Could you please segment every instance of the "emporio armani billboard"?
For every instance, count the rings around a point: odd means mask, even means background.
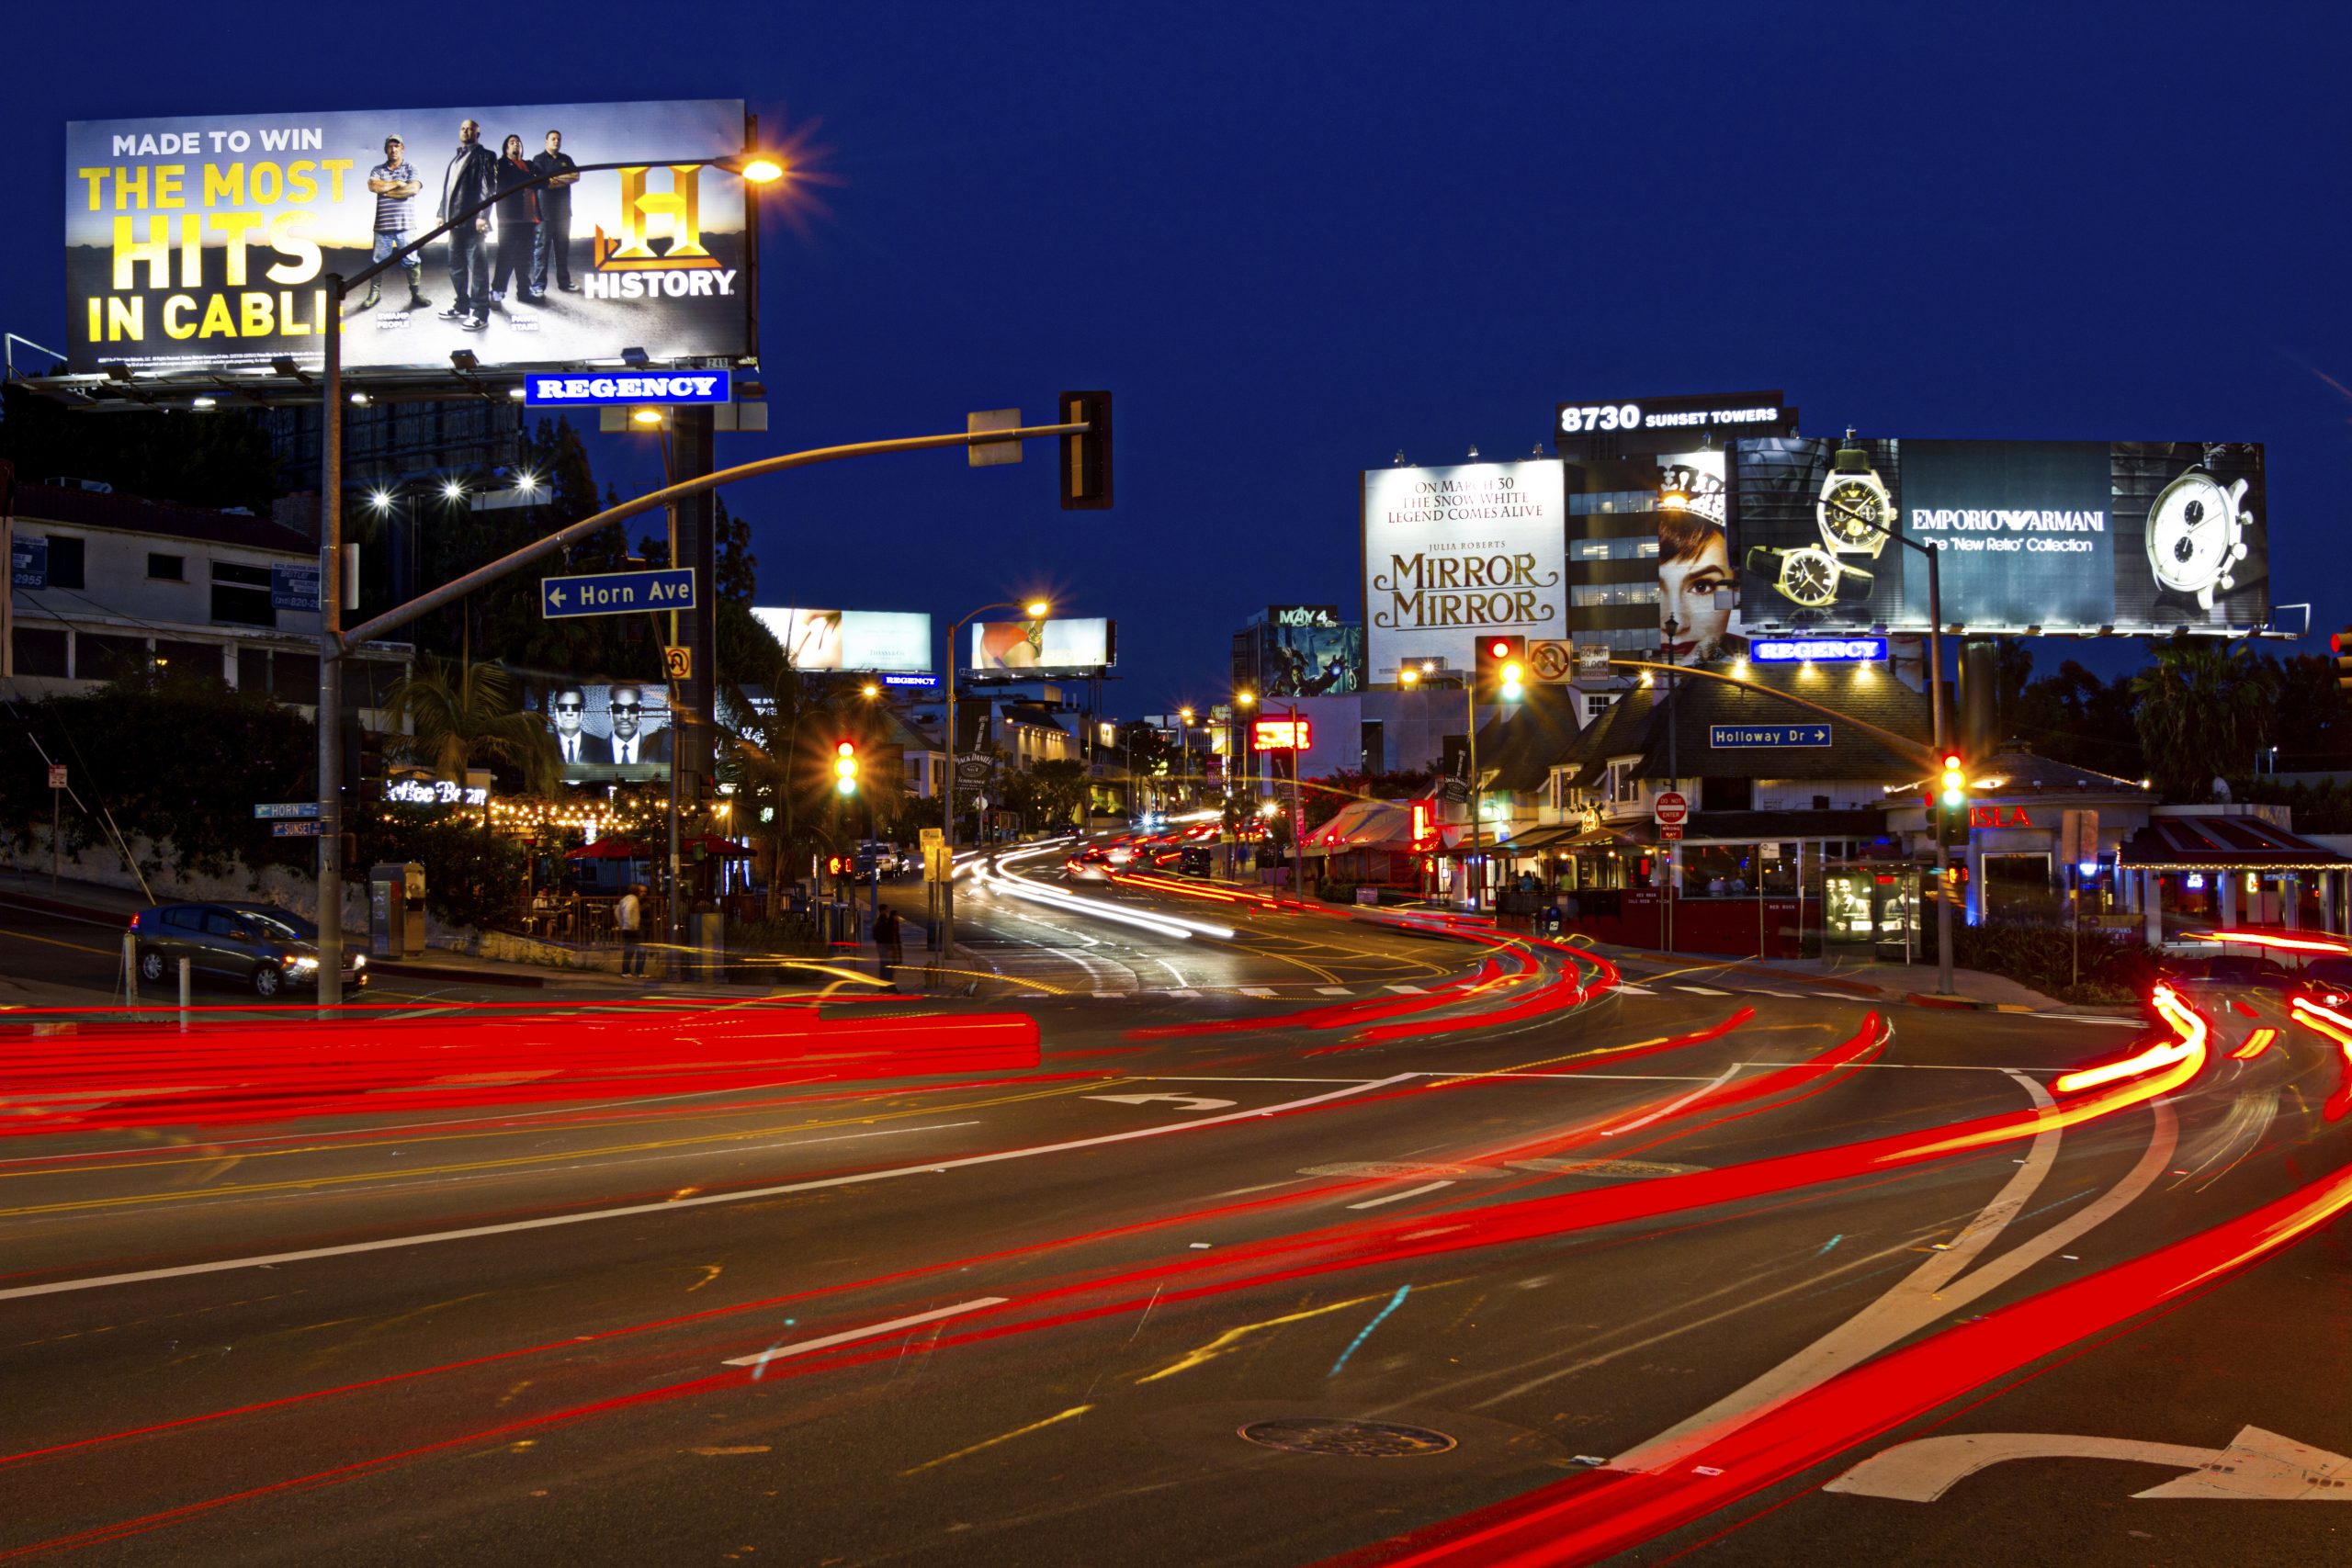
[[[74,371],[229,372],[266,370],[279,357],[311,369],[321,364],[328,272],[350,277],[482,200],[492,206],[346,299],[343,353],[347,370],[447,368],[453,350],[469,350],[483,367],[578,367],[639,350],[651,361],[753,357],[753,280],[742,178],[692,161],[741,155],[747,124],[740,99],[618,104],[454,107],[74,122],[67,127],[66,209],[69,361]],[[627,164],[582,174],[578,164]]]

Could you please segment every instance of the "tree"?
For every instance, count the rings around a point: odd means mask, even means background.
[[[2136,700],[2129,675],[2109,682],[2070,659],[2052,675],[2031,681],[2019,691],[2014,706],[2004,710],[2004,733],[2029,745],[2037,754],[2119,777],[2137,779],[2147,772],[2133,716]]]
[[[560,777],[560,758],[553,735],[538,716],[518,710],[508,676],[497,666],[477,663],[462,665],[425,654],[410,675],[393,685],[386,698],[387,707],[407,718],[414,732],[405,739],[404,750],[438,776],[458,780],[475,763],[503,764],[522,776],[526,791],[551,791]]]
[[[2268,741],[2280,681],[2276,664],[2249,655],[2245,643],[2220,643],[2159,644],[2153,663],[2132,680],[2136,726],[2155,786],[2169,796],[2199,800],[2209,798],[2213,779],[2251,772],[2256,753]]]
[[[20,482],[40,483],[65,477],[101,480],[143,499],[204,508],[243,507],[266,518],[280,491],[268,434],[256,412],[239,410],[86,413],[43,397],[21,382],[10,382],[0,394],[0,457],[14,463]]]
[[[1076,824],[1091,795],[1088,770],[1083,762],[1074,759],[1044,759],[1034,761],[1025,770],[1027,805],[1044,826],[1067,827]]]

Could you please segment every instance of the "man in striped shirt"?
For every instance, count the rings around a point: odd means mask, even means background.
[[[407,245],[413,224],[413,203],[423,186],[412,165],[405,159],[402,141],[395,135],[384,142],[384,162],[369,171],[367,186],[377,196],[372,261],[380,263]],[[409,310],[428,309],[432,301],[421,293],[422,256],[413,253],[401,260],[410,289]],[[368,292],[358,309],[370,309],[379,302],[380,277],[370,279]]]

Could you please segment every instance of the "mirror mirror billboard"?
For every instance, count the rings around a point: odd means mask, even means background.
[[[354,276],[486,197],[495,204],[347,300],[343,344],[346,370],[442,369],[460,348],[487,367],[618,365],[625,350],[640,350],[653,361],[756,355],[744,182],[731,171],[679,165],[742,152],[746,121],[740,99],[614,104],[494,105],[295,114],[215,114],[68,124],[65,154],[69,366],[79,373],[116,365],[144,372],[266,371],[281,355],[308,369],[320,366],[326,273]],[[563,175],[582,164],[628,164],[531,186],[535,173]],[[479,327],[445,314],[462,307],[478,311]]]
[[[1338,694],[1358,692],[1363,688],[1363,629],[1361,625],[1342,621],[1337,605],[1270,605],[1262,650],[1261,695],[1272,696]]]
[[[932,671],[932,621],[927,613],[848,611],[834,609],[753,607],[752,614],[777,637],[792,668],[811,671],[831,670],[899,673],[924,673]]]
[[[1105,667],[1115,663],[1114,623],[1105,619],[1077,618],[975,623],[971,627],[970,669],[977,671],[1083,671]]]
[[[1744,601],[1750,626],[1797,629],[1885,626],[1919,631],[1929,624],[1926,561],[1882,531],[1938,547],[1943,622],[1985,632],[2165,634],[2187,628],[2252,629],[2270,620],[2264,457],[2260,444],[2186,442],[2020,442],[1770,438],[1734,443],[1729,484]]]
[[[557,739],[562,781],[569,784],[646,783],[666,781],[670,774],[673,728],[665,686],[660,682],[575,682],[558,676],[532,676],[521,684],[524,710],[540,716]]]
[[[1555,637],[1566,634],[1566,493],[1563,464],[1555,458],[1438,468],[1398,467],[1363,471],[1362,517],[1368,669],[1375,678],[1418,661],[1435,660],[1454,670],[1470,669],[1475,638],[1483,632]]]

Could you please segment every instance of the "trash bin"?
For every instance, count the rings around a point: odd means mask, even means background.
[[[370,957],[400,959],[422,953],[425,946],[424,907],[425,885],[424,866],[415,863],[375,864],[368,873],[369,950]]]
[[[697,911],[689,915],[689,932],[696,970],[705,980],[721,979],[724,971],[725,954],[723,934],[724,916],[717,911]]]

